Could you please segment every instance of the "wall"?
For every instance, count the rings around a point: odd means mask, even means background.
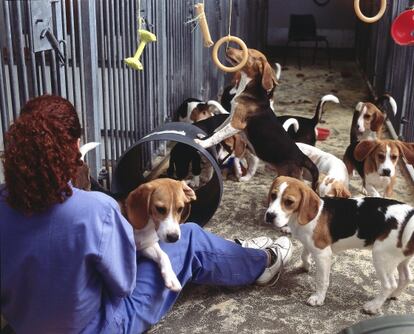
[[[332,0],[325,6],[321,7],[317,5],[311,0],[304,1],[302,0],[273,0],[269,2],[268,23],[268,34],[267,41],[269,46],[278,46],[285,45],[288,37],[289,17],[290,14],[313,14],[316,20],[319,34],[327,36],[332,48],[353,48],[355,41],[355,32],[356,18],[354,12],[352,0]]]

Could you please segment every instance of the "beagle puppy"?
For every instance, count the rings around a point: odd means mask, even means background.
[[[269,199],[270,203],[267,212],[273,215],[272,223],[277,227],[289,224],[293,236],[303,244],[302,260],[304,269],[308,271],[310,267],[310,255],[316,263],[316,291],[306,302],[312,306],[323,305],[329,283],[332,255],[343,250],[357,248],[372,248],[373,263],[377,274],[381,282],[381,291],[374,299],[364,304],[363,309],[367,314],[377,314],[381,309],[383,304],[388,298],[397,298],[413,279],[409,264],[414,255],[414,210],[412,206],[389,199],[377,198],[357,198],[353,199],[335,198],[319,198],[313,190],[302,182],[289,177],[277,177],[269,190]],[[393,274],[398,271],[398,281]]]
[[[233,166],[235,175],[238,181],[242,182],[250,180],[255,174],[259,163],[259,159],[252,153],[244,136],[240,134],[237,134],[224,140],[221,144],[224,149],[222,152],[227,152],[233,159]],[[247,165],[247,169],[244,175],[243,170],[242,160],[246,160]]]
[[[146,257],[154,261],[159,265],[163,279],[167,288],[173,291],[180,291],[182,287],[173,270],[167,254],[159,246],[158,241],[173,243],[180,239],[180,228],[179,224],[184,223],[190,214],[190,202],[196,199],[194,191],[183,181],[178,181],[166,178],[161,179],[157,179],[141,185],[131,192],[123,203],[124,214],[134,228],[134,236],[137,249]]]
[[[352,143],[366,139],[374,140],[377,139],[381,139],[382,133],[382,128],[386,118],[386,113],[382,112],[378,107],[384,102],[388,100],[391,106],[393,114],[396,115],[397,111],[397,104],[394,98],[388,94],[384,94],[373,103],[367,102],[359,102],[356,106],[352,121],[350,137]]]
[[[211,137],[203,140],[195,139],[197,143],[206,148],[217,144],[229,137],[243,131],[248,141],[248,145],[257,157],[270,164],[277,170],[278,175],[287,175],[302,179],[303,168],[311,173],[313,187],[316,188],[319,174],[318,170],[311,160],[300,151],[292,139],[288,135],[274,113],[270,106],[269,97],[272,96],[277,83],[276,75],[266,58],[261,52],[249,48],[247,64],[240,70],[240,78],[235,95],[231,102],[231,110],[229,118],[221,125]],[[231,63],[236,64],[240,62],[243,56],[242,51],[234,48],[227,48],[227,57]]]
[[[349,178],[347,169],[343,161],[333,155],[313,146],[302,143],[297,143],[297,145],[302,152],[309,157],[318,168],[319,172],[326,174],[319,183],[318,188],[318,192],[321,197],[327,196],[330,197],[339,197],[348,198],[352,196],[349,190]]]
[[[365,140],[351,144],[346,150],[343,160],[348,170],[350,176],[355,168],[363,180],[363,190],[368,196],[381,197],[380,190],[384,197],[391,197],[393,193],[393,187],[395,182],[396,172],[396,167],[401,156],[405,158],[410,164],[414,164],[414,143],[407,143],[395,140],[390,140]]]
[[[228,114],[229,112],[225,110],[219,102],[212,100],[205,102],[198,99],[192,98],[188,98],[181,104],[174,114],[175,115],[175,119],[181,122],[192,123],[204,120],[217,114]]]
[[[310,145],[315,146],[317,139],[317,130],[316,126],[320,121],[323,113],[323,109],[326,102],[332,102],[338,104],[339,100],[336,96],[329,94],[322,97],[318,103],[316,108],[315,113],[313,118],[309,118],[297,116],[286,115],[277,117],[279,121],[283,124],[290,137],[297,142],[301,142]],[[297,124],[293,123],[290,123],[292,118],[297,120]],[[289,124],[295,125],[293,130],[289,129]]]

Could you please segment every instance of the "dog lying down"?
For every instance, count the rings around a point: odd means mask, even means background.
[[[386,300],[397,298],[413,279],[409,264],[414,255],[414,207],[394,200],[379,198],[356,198],[352,199],[336,198],[321,198],[309,187],[299,180],[288,177],[277,177],[269,190],[269,206],[266,213],[273,215],[272,224],[278,228],[287,224],[291,229],[293,236],[303,244],[302,265],[305,270],[309,271],[312,257],[316,265],[316,292],[311,295],[307,302],[310,306],[316,306],[324,303],[329,281],[332,259],[331,255],[347,249],[358,248],[367,248],[372,249],[373,264],[381,283],[381,291],[374,299],[364,304],[363,311],[369,314],[377,314]],[[398,270],[398,280],[394,275]]]
[[[159,240],[170,243],[177,242],[180,238],[180,224],[185,222],[190,213],[191,207],[190,202],[197,198],[194,192],[185,182],[165,178],[161,179],[157,179],[141,185],[131,192],[126,199],[121,205],[123,209],[123,213],[134,228],[134,236],[137,249],[146,257],[156,262],[160,268],[161,274],[168,289],[178,292],[182,287],[173,270],[168,256],[160,247],[158,243]]]

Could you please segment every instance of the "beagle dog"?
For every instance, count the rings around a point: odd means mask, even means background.
[[[195,192],[184,182],[165,178],[163,179],[157,179],[141,185],[131,192],[123,203],[123,208],[124,214],[134,228],[134,236],[137,249],[144,256],[156,262],[159,266],[166,287],[173,291],[180,291],[182,287],[173,270],[167,254],[159,246],[158,241],[173,243],[180,239],[180,228],[179,224],[184,223],[190,214],[190,202],[196,199]]]
[[[407,143],[395,140],[390,140],[365,140],[353,143],[347,148],[343,159],[350,176],[355,168],[363,180],[363,190],[368,196],[381,197],[380,190],[384,197],[391,197],[393,193],[393,188],[395,181],[397,163],[402,155],[410,164],[414,164],[414,143]]]
[[[230,85],[224,88],[220,101],[222,106],[227,110],[231,110],[231,102],[234,97],[236,93],[238,84],[241,78],[241,73],[240,71],[235,73],[233,77]],[[277,85],[279,81],[281,76],[282,68],[280,64],[276,62],[275,65],[275,76]],[[271,109],[274,110],[273,91],[270,97],[269,95],[269,100]]]
[[[332,255],[344,250],[356,248],[372,248],[373,263],[381,284],[381,291],[374,299],[364,304],[363,309],[367,314],[377,314],[381,309],[384,302],[390,298],[397,298],[413,279],[409,264],[414,255],[414,207],[394,200],[379,198],[357,198],[353,199],[335,198],[319,198],[315,192],[302,182],[289,177],[277,177],[269,190],[269,207],[267,212],[273,215],[273,224],[277,227],[289,224],[293,236],[303,244],[302,260],[304,268],[307,272],[310,268],[310,255],[316,263],[316,291],[306,302],[312,306],[323,305],[329,283]],[[398,281],[393,274],[398,271]]]
[[[317,129],[316,127],[320,120],[322,116],[324,106],[326,102],[339,103],[339,99],[335,96],[329,94],[322,97],[318,103],[315,112],[314,117],[310,119],[305,117],[286,115],[277,117],[279,121],[283,124],[292,118],[297,120],[297,126],[295,126],[294,130],[289,129],[289,125],[284,129],[288,128],[287,133],[288,131],[289,136],[297,142],[301,142],[310,145],[315,146],[317,138]]]
[[[318,168],[319,172],[325,174],[324,178],[319,183],[318,188],[318,192],[321,197],[327,196],[330,197],[339,197],[348,198],[352,196],[349,190],[349,178],[347,169],[343,161],[333,155],[313,146],[302,143],[297,143],[297,145],[302,152],[309,157]]]
[[[175,116],[175,120],[182,122],[191,123],[197,122],[206,119],[215,115],[216,114],[228,114],[229,112],[225,110],[219,102],[212,100],[205,102],[198,99],[192,98],[188,98],[181,104],[174,114]]]
[[[224,162],[229,156],[233,158],[232,163],[235,175],[238,181],[242,182],[250,180],[255,174],[259,163],[259,159],[253,154],[249,148],[246,140],[242,134],[238,134],[225,139],[220,145],[225,149],[221,150],[220,157]],[[244,170],[242,162],[244,159],[247,164],[247,168],[244,174]]]
[[[257,157],[270,164],[277,170],[278,175],[287,175],[302,179],[303,168],[311,173],[313,187],[316,188],[319,174],[317,168],[308,157],[302,153],[283,128],[270,106],[269,98],[273,93],[277,83],[275,73],[264,55],[257,50],[249,49],[247,62],[240,72],[241,77],[234,97],[231,102],[232,107],[229,118],[221,125],[211,137],[203,140],[195,139],[200,145],[206,148],[217,144],[229,137],[243,131],[248,141],[249,146]],[[243,55],[241,50],[233,48],[228,48],[227,57],[231,63],[236,64],[240,62]]]
[[[393,114],[396,115],[397,111],[397,104],[394,98],[388,94],[384,94],[373,103],[367,102],[359,102],[356,106],[352,121],[350,137],[351,144],[352,143],[366,139],[374,140],[377,139],[381,139],[382,132],[382,128],[386,118],[386,113],[382,112],[378,107],[388,100],[391,106]]]
[[[170,178],[175,178],[179,180],[183,180],[187,178],[189,174],[191,165],[192,179],[188,181],[189,185],[193,187],[198,188],[200,184],[200,177],[202,170],[202,160],[200,155],[197,150],[190,146],[183,143],[176,143],[170,152],[169,166],[167,170],[167,176]],[[193,125],[203,130],[208,135],[213,134],[214,130],[224,122],[228,116],[228,114],[222,114],[218,115],[215,115],[204,120],[193,123]],[[211,166],[211,167],[207,174],[207,178],[210,179],[213,174],[213,170]]]

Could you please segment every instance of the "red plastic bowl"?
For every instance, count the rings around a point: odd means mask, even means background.
[[[330,130],[326,128],[323,128],[317,127],[317,140],[321,141],[325,140],[329,137],[330,133]]]
[[[406,46],[407,45],[414,45],[414,9],[408,9],[400,14],[394,21],[391,28],[391,33],[392,37],[397,44]]]

